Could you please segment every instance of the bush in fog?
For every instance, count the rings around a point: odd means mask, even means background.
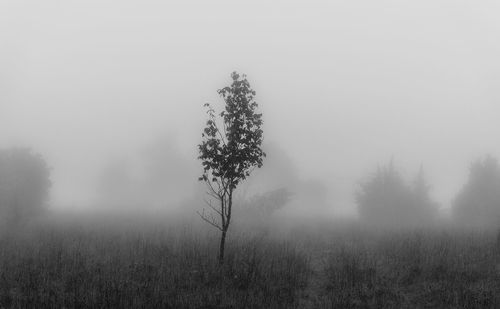
[[[288,189],[284,188],[280,188],[278,189],[272,190],[262,193],[254,195],[247,199],[241,204],[241,208],[244,212],[245,219],[248,219],[250,217],[259,218],[263,218],[268,217],[277,211],[283,208],[288,204],[292,197],[292,193]]]
[[[456,197],[454,201],[452,211],[453,217],[458,223],[470,226],[481,226],[485,227],[500,226],[500,168],[496,159],[490,156],[486,156],[485,158],[477,160],[471,164],[469,174],[468,180]]]
[[[48,200],[49,191],[51,183],[49,178],[50,174],[50,170],[42,157],[25,148],[14,148],[10,149],[0,150],[0,214],[2,222],[15,224],[24,219],[34,216],[42,211]]]
[[[385,166],[379,167],[375,174],[361,184],[359,189],[356,193],[356,197],[360,218],[364,223],[392,227],[409,227],[428,224],[432,222],[436,217],[437,213],[437,205],[432,200],[429,195],[429,186],[424,177],[422,169],[418,173],[413,182],[409,184],[403,179],[398,171],[392,162]]]

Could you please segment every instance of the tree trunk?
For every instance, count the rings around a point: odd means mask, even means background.
[[[219,254],[218,259],[219,265],[222,265],[224,262],[225,243],[227,229],[224,229],[222,232],[220,241]]]
[[[219,265],[223,265],[224,261],[225,244],[226,234],[230,224],[232,211],[232,198],[233,190],[231,187],[229,190],[229,194],[227,204],[227,213],[225,219],[223,215],[223,218],[222,231],[219,250]]]

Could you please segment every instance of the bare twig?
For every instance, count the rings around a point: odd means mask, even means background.
[[[221,215],[222,215],[221,211],[216,208],[212,205],[211,201],[209,201],[205,200],[205,202],[207,205],[208,206],[214,211],[218,214]]]
[[[204,209],[202,213],[201,214],[198,210],[197,213],[201,218],[201,219],[205,221],[216,228],[221,231],[223,231],[222,227],[220,227],[220,226],[212,215],[210,219],[205,215]]]

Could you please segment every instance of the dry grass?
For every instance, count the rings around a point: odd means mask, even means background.
[[[156,229],[125,231],[94,231],[64,227],[55,229],[47,228],[26,234],[11,236],[1,241],[0,268],[0,305],[4,307],[21,308],[284,308],[293,307],[298,290],[307,283],[307,261],[304,255],[285,244],[278,244],[261,241],[258,245],[250,239],[241,240],[229,246],[224,267],[218,267],[215,258],[216,238],[187,232],[175,234]]]
[[[83,226],[47,224],[4,236],[0,239],[0,305],[5,308],[500,308],[500,277],[497,271],[498,256],[494,234],[445,230],[378,232],[354,227],[302,229],[291,233],[287,239],[273,240],[266,237],[245,236],[234,231],[229,240],[226,263],[221,269],[216,263],[217,235],[176,225],[168,228],[157,225],[142,227],[119,226],[111,227],[101,224]]]
[[[322,308],[500,308],[500,277],[496,270],[498,262],[498,255],[495,248],[495,238],[493,234],[474,232],[446,231],[431,230],[433,231],[411,231],[388,232],[360,231],[329,244],[323,244],[327,249],[320,254],[322,258],[321,268],[324,274],[320,279],[323,283],[315,307]]]

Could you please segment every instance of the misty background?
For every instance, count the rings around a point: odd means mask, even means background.
[[[350,215],[356,213],[353,193],[361,179],[392,158],[404,176],[412,176],[422,165],[432,189],[431,195],[445,210],[467,179],[469,162],[487,153],[499,158],[500,42],[500,3],[493,1],[248,1],[58,1],[0,1],[0,148],[28,145],[44,156],[52,169],[52,206],[59,208],[87,208],[100,203],[113,204],[113,184],[118,191],[132,184],[134,188],[125,198],[132,204],[150,203],[162,207],[181,207],[182,201],[193,197],[202,184],[196,183],[202,168],[196,157],[206,114],[202,104],[209,101],[219,108],[223,102],[215,91],[229,83],[229,73],[235,70],[247,74],[263,115],[266,158],[263,169],[251,176],[246,186],[255,192],[287,186],[323,188],[323,204],[317,212],[333,215]],[[300,213],[300,204],[290,208]]]

